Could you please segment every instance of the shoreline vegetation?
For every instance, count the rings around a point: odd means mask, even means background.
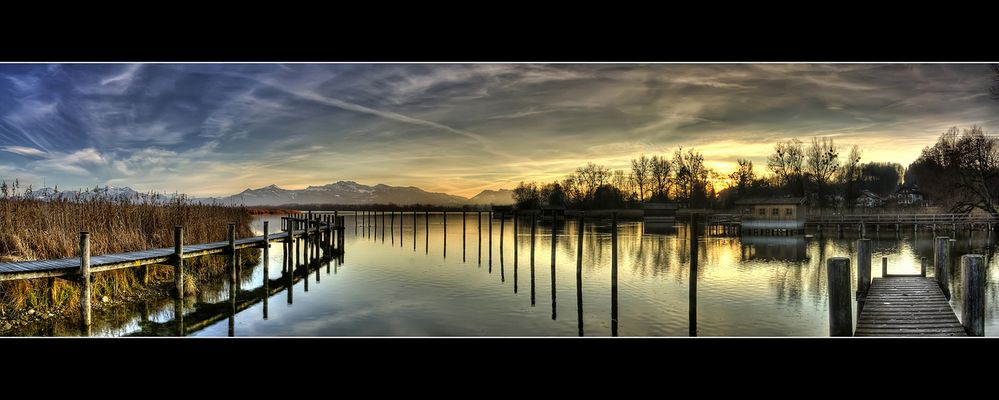
[[[236,223],[236,238],[252,236],[250,211],[243,207],[191,204],[184,197],[165,203],[137,202],[129,199],[97,198],[80,202],[29,199],[9,194],[0,198],[0,262],[11,262],[78,257],[79,231],[90,231],[92,255],[117,253],[173,246],[173,226],[183,225],[185,244],[226,240],[228,223]],[[79,315],[79,290],[76,284],[55,278],[43,278],[0,282],[0,335],[29,326],[34,322],[56,318],[77,319]],[[141,281],[142,268],[131,268],[94,274],[93,299],[95,310],[145,300],[168,297],[173,283],[173,267],[166,265],[146,266],[148,285]],[[185,295],[196,295],[201,287],[226,276],[226,256],[207,256],[185,261]],[[242,258],[244,264],[255,265],[260,256],[258,251],[244,251]]]

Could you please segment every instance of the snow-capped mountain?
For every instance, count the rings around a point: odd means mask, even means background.
[[[177,196],[173,194],[141,193],[136,191],[129,187],[104,186],[85,189],[67,190],[59,190],[55,188],[46,187],[21,193],[21,197],[43,200],[87,201],[96,199],[119,200],[126,200],[134,202],[167,202],[172,200]]]
[[[226,197],[194,199],[203,202],[220,202],[224,204],[241,204],[249,206],[267,205],[306,204],[424,204],[456,206],[468,204],[513,204],[511,195],[506,203],[498,201],[475,201],[459,196],[442,193],[428,192],[413,186],[404,187],[379,184],[372,186],[365,185],[352,181],[339,181],[331,184],[319,186],[310,186],[304,189],[294,190],[283,189],[275,185],[271,185],[256,189],[249,188],[238,194]],[[472,199],[503,199],[502,192],[510,192],[508,189],[499,191],[485,191]],[[486,195],[486,192],[500,193]]]
[[[491,204],[500,205],[505,205],[514,204],[513,191],[508,189],[501,189],[499,190],[484,190],[477,195],[469,199],[469,203],[474,204],[487,205]]]

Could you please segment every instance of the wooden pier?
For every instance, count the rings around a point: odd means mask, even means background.
[[[935,280],[918,276],[890,276],[883,278],[874,278],[866,296],[864,304],[858,317],[858,321],[854,336],[967,336],[967,334]]]
[[[187,245],[183,244],[183,226],[175,227],[175,245],[172,247],[94,256],[90,256],[90,233],[83,231],[80,235],[80,250],[77,257],[52,260],[0,263],[0,281],[45,278],[59,278],[73,282],[81,286],[81,326],[83,334],[89,336],[92,274],[94,273],[157,264],[174,265],[177,282],[176,297],[183,297],[183,285],[184,259],[216,254],[225,254],[235,259],[241,249],[262,248],[266,259],[267,249],[273,241],[296,245],[296,255],[300,246],[304,247],[302,256],[306,261],[318,259],[322,253],[329,256],[343,253],[344,235],[344,217],[337,216],[336,212],[329,214],[322,214],[309,212],[306,217],[282,217],[283,232],[268,234],[268,224],[264,222],[263,235],[239,239],[235,239],[235,224],[229,224],[228,240],[215,242]],[[235,278],[237,264],[231,261],[232,274]]]

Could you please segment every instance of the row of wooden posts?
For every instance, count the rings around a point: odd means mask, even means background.
[[[961,256],[962,280],[962,312],[961,323],[969,336],[984,336],[985,268],[985,256],[978,254],[966,254]],[[830,336],[852,336],[853,332],[851,288],[850,275],[851,266],[849,257],[831,257],[826,262],[830,317]],[[949,282],[949,277],[951,266],[951,254],[955,240],[945,236],[937,236],[934,242],[934,278],[948,301],[951,297]],[[863,305],[872,280],[871,272],[872,254],[871,238],[857,240],[857,287],[856,298]],[[889,278],[887,257],[882,257],[882,277]],[[920,277],[927,277],[927,260],[922,256]]]
[[[344,242],[342,231],[344,218],[336,215],[314,215],[310,211],[305,218],[282,217],[282,221],[287,235],[283,238],[275,239],[282,241],[289,250],[294,243],[295,256],[298,257],[298,249],[304,249],[302,256],[307,259],[319,257],[319,249],[325,248],[332,252],[342,251]],[[92,315],[92,288],[93,278],[91,272],[90,235],[88,231],[80,231],[80,279],[81,289],[80,293],[81,333],[87,336],[91,335]],[[177,225],[174,230],[174,252],[169,263],[174,266],[174,296],[178,299],[184,298],[184,227]],[[225,252],[231,257],[230,285],[237,279],[235,235],[235,223],[228,223],[228,245]],[[263,221],[263,240],[259,246],[263,251],[264,277],[268,276],[269,239],[269,222]],[[295,239],[294,231],[305,229],[304,235]],[[309,228],[316,228],[316,234],[310,236]],[[146,266],[143,266],[143,276],[145,271]],[[144,283],[148,283],[144,277]]]

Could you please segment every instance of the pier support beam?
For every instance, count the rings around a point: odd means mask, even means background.
[[[175,297],[182,300],[184,296],[184,273],[183,250],[183,227],[177,224],[174,231],[174,263]]]
[[[872,268],[871,239],[859,239],[857,242],[857,298],[860,299],[865,297],[870,287],[872,274]]]
[[[948,237],[944,236],[935,237],[934,258],[934,268],[936,281],[948,300],[950,299],[949,284],[949,271],[950,257]]]
[[[969,336],[984,336],[985,308],[984,302],[985,296],[985,264],[983,255],[970,254],[961,256],[963,286],[962,287],[962,311],[961,322]]]
[[[91,289],[90,256],[90,247],[89,232],[81,230],[79,243],[80,255],[81,292],[80,296],[81,324],[81,331],[84,336],[89,336],[91,328]]]
[[[850,279],[850,259],[845,257],[832,257],[827,260],[827,277],[828,285],[830,336],[852,336],[852,301],[849,296],[850,288],[849,277]]]

